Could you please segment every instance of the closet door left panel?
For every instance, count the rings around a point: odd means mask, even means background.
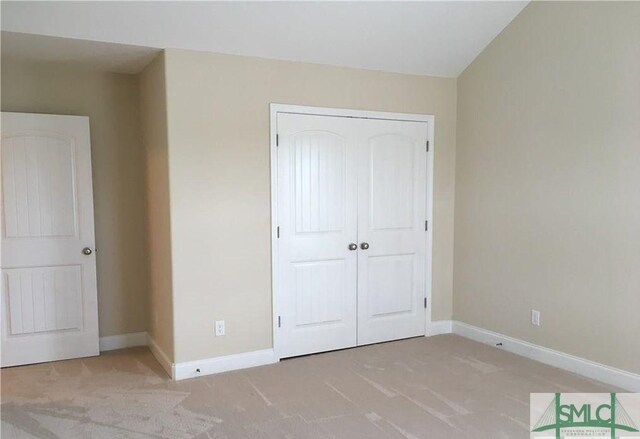
[[[280,358],[355,346],[357,341],[357,279],[357,252],[348,246],[357,242],[357,143],[353,125],[348,118],[279,113],[277,117],[278,145],[277,150],[278,174],[277,201],[279,237],[276,241],[278,248],[277,270],[279,287],[277,308],[278,332],[276,349]]]

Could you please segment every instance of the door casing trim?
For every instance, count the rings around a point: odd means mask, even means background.
[[[427,303],[424,334],[428,336],[431,332],[433,245],[433,202],[435,134],[435,116],[431,115],[372,111],[304,106],[270,103],[270,140],[271,216],[270,220],[271,234],[272,322],[272,344],[275,355],[278,359],[282,358],[279,352],[281,352],[278,336],[278,318],[281,307],[278,295],[278,245],[277,228],[278,224],[277,197],[277,146],[276,142],[278,113],[355,118],[423,122],[428,123],[427,136],[429,147],[427,154],[426,209],[426,221],[428,221],[428,229],[426,233],[426,253],[427,261],[425,280],[426,284],[425,289]]]

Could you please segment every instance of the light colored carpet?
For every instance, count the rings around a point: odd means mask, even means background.
[[[418,338],[286,360],[278,364],[172,383],[146,348],[127,349],[104,354],[99,357],[12,368],[2,370],[2,439],[23,438],[383,438],[529,438],[529,392],[607,392],[616,390],[600,383],[452,335],[429,337]]]

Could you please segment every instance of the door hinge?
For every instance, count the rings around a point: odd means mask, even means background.
[[[278,316],[278,328],[282,327],[281,326],[281,316]]]
[[[427,299],[425,296],[424,301],[424,307],[426,310],[427,306]]]
[[[426,220],[425,223],[425,231],[428,231],[428,220]]]
[[[429,140],[427,140],[426,143],[426,151],[429,152]]]
[[[276,134],[276,146],[279,146],[279,136],[280,135]]]
[[[281,227],[277,226],[277,238],[280,238],[280,228]]]

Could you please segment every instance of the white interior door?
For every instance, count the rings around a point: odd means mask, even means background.
[[[274,304],[277,317],[275,347],[280,358],[416,336],[425,335],[426,313],[427,234],[425,223],[427,216],[427,152],[428,124],[424,122],[305,114],[277,113],[277,201],[276,224],[278,231],[276,255],[277,290]]]
[[[405,338],[425,334],[426,276],[426,211],[427,123],[401,121],[360,119],[360,131],[358,209],[358,345]]]
[[[2,323],[1,366],[8,366],[96,355],[99,353],[94,223],[89,128],[88,117],[11,113],[2,113],[1,153],[2,165],[2,289],[1,313]]]
[[[286,357],[356,346],[356,265],[357,251],[348,249],[349,243],[357,243],[357,151],[355,147],[357,139],[350,120],[345,118],[288,114],[279,113],[277,117],[278,146],[277,150],[278,172],[278,225],[279,229],[277,266],[279,283],[278,297],[276,350],[281,357]]]

